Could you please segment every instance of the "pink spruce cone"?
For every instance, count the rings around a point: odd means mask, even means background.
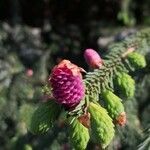
[[[97,69],[95,68],[100,68],[102,66],[103,62],[100,56],[95,50],[91,49],[86,49],[84,53],[84,57],[88,65],[92,68]]]
[[[85,90],[83,82],[82,77],[81,71],[85,71],[83,69],[73,64],[69,61],[67,60],[63,60],[55,67],[53,69],[49,79],[50,85],[51,83],[52,91],[53,95],[56,100],[57,103],[61,104],[67,109],[71,109],[78,105],[84,96]]]

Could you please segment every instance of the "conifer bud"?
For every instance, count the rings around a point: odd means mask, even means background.
[[[93,136],[97,143],[101,144],[102,148],[106,148],[110,143],[114,136],[114,126],[112,122],[112,120],[109,116],[106,110],[98,104],[95,104],[91,102],[89,106],[89,111],[91,115],[91,131]]]
[[[146,61],[144,56],[136,52],[133,52],[129,54],[128,57],[127,57],[131,64],[132,66],[133,64],[133,67],[138,69],[143,68],[146,66]]]
[[[91,49],[86,49],[84,53],[84,57],[88,65],[92,68],[97,69],[95,68],[100,68],[102,66],[103,62],[100,56],[95,50]]]
[[[74,119],[74,121],[70,124],[69,129],[69,136],[72,144],[76,150],[84,150],[86,149],[90,136],[89,138],[89,133],[88,129],[81,124],[78,119]]]
[[[119,74],[118,72],[114,82],[117,87],[119,87],[119,90],[121,94],[127,98],[130,98],[134,96],[135,88],[135,82],[130,75],[129,75],[124,72],[120,72]]]
[[[102,98],[103,96],[105,106],[109,114],[116,124],[118,124],[122,126],[125,125],[126,121],[126,115],[124,111],[124,107],[122,103],[121,102],[122,100],[117,96],[110,91],[108,90],[102,93]]]

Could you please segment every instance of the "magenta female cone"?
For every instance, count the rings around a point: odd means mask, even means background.
[[[86,49],[84,53],[84,57],[88,65],[92,68],[97,69],[95,68],[100,68],[102,66],[103,62],[100,56],[95,50],[91,49]]]
[[[63,60],[53,69],[49,79],[50,85],[51,83],[52,91],[53,95],[56,100],[57,103],[62,104],[65,108],[70,109],[74,108],[77,104],[78,105],[84,96],[85,90],[82,78],[81,70],[82,72],[83,70],[77,66],[73,64],[69,61],[67,60]]]

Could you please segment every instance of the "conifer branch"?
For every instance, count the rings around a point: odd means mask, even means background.
[[[146,62],[144,56],[136,52],[134,52],[144,48],[145,54],[147,49],[150,45],[150,36],[148,33],[150,29],[146,29],[130,37],[119,43],[116,43],[109,46],[109,51],[106,55],[103,60],[101,58],[97,52],[92,49],[87,49],[84,54],[85,59],[88,64],[91,68],[94,68],[93,72],[89,72],[85,75],[85,79],[83,80],[81,72],[85,71],[76,65],[71,63],[69,60],[62,60],[58,65],[54,67],[48,80],[48,84],[50,87],[46,86],[44,91],[50,96],[51,91],[54,98],[53,98],[49,105],[46,103],[37,109],[33,114],[31,118],[30,128],[33,133],[45,133],[53,124],[59,115],[63,107],[67,113],[66,117],[69,118],[70,133],[70,137],[73,144],[76,149],[85,149],[88,143],[89,139],[94,137],[96,142],[100,144],[103,149],[108,146],[112,140],[115,132],[114,127],[116,125],[124,126],[126,123],[126,115],[124,107],[122,103],[122,99],[113,93],[114,85],[118,87],[123,95],[127,97],[133,97],[135,89],[135,82],[130,75],[126,74],[130,71],[142,68],[146,66]],[[98,101],[100,95],[104,102],[104,108],[99,103],[95,102]]]
[[[111,90],[113,89],[113,85],[112,81],[113,75],[114,74],[118,71],[122,70],[126,72],[128,72],[129,68],[131,71],[132,69],[129,63],[126,59],[126,58],[131,52],[136,51],[141,47],[144,47],[145,48],[150,46],[150,35],[148,34],[150,30],[150,29],[145,29],[135,35],[132,36],[127,38],[126,40],[119,43],[111,44],[113,45],[109,46],[109,52],[106,56],[104,60],[104,64],[100,69],[96,69],[92,72],[88,72],[85,77],[85,80],[84,80],[86,87],[86,94],[91,95],[91,97],[95,97],[99,95],[96,94],[100,94],[103,90],[107,89]],[[143,41],[145,45],[143,45]]]

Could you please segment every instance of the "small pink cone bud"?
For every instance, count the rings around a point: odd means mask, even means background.
[[[95,68],[100,68],[103,64],[103,62],[100,56],[95,50],[91,49],[86,49],[84,53],[84,57],[88,65],[92,68],[97,69]]]
[[[118,117],[116,120],[116,124],[121,125],[119,126],[124,126],[126,123],[126,113],[124,112],[122,112]]]
[[[34,76],[33,75],[33,70],[31,69],[27,69],[26,74],[28,77]]]
[[[54,67],[51,74],[49,78],[49,82],[52,88],[52,93],[54,97],[56,100],[56,102],[62,105],[67,109],[71,109],[78,105],[84,96],[85,90],[81,72],[82,71],[84,71],[79,67],[67,60],[62,60],[58,65]]]

